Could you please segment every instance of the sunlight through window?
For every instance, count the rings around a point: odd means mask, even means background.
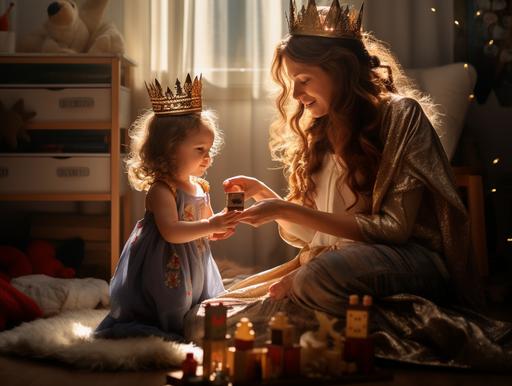
[[[168,67],[168,33],[169,19],[168,0],[151,0],[151,36],[158,36],[157,39],[151,39],[151,60],[150,65],[151,71],[156,72],[167,71]]]

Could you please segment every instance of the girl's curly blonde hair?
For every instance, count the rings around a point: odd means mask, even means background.
[[[203,125],[209,128],[214,134],[214,141],[209,153],[212,159],[219,151],[223,143],[222,133],[217,126],[217,117],[212,111],[208,110],[199,113],[176,116],[156,116],[152,110],[148,110],[139,116],[129,129],[130,145],[130,152],[126,162],[129,182],[137,191],[147,191],[156,180],[161,179],[173,178],[179,161],[173,155],[177,154],[177,148],[189,135],[193,135]]]

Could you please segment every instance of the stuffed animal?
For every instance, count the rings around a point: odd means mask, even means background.
[[[10,150],[15,150],[18,145],[18,140],[22,140],[27,142],[31,140],[26,130],[26,122],[35,116],[35,112],[26,111],[24,105],[23,99],[19,99],[8,111],[0,100],[0,144],[4,143]]]
[[[33,300],[11,285],[10,280],[14,277],[29,275],[33,272],[31,264],[25,254],[15,247],[9,246],[0,246],[0,331],[13,327],[20,323],[32,320],[42,316],[42,311],[37,304]]]
[[[26,254],[30,262],[33,269],[33,274],[43,274],[49,276],[63,278],[71,278],[75,276],[75,270],[64,266],[61,261],[56,258],[56,249],[54,245],[47,241],[43,240],[32,240],[26,248]]]
[[[23,322],[27,322],[42,317],[43,313],[41,309],[35,302],[35,301],[14,287],[7,281],[0,279],[0,331],[11,328]]]
[[[12,246],[0,246],[0,274],[5,280],[10,281],[11,278],[20,276],[29,275],[33,273],[32,265],[26,255],[20,250]]]
[[[122,35],[112,23],[107,23],[102,21],[108,0],[85,0],[80,7],[74,0],[61,0],[50,3],[47,9],[48,19],[40,29],[21,39],[18,51],[25,52],[77,53],[108,54],[124,54],[124,41]]]
[[[56,250],[52,243],[42,240],[32,240],[26,248],[26,253],[12,246],[0,246],[0,331],[13,327],[22,322],[26,322],[43,316],[43,312],[39,306],[29,297],[11,285],[10,280],[15,277],[24,276],[34,274],[44,274],[50,276],[64,278],[71,278],[75,276],[75,269],[64,267],[62,263],[55,258]]]

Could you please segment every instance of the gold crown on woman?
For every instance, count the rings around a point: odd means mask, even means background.
[[[317,36],[335,38],[340,38],[361,39],[361,27],[364,3],[359,12],[348,5],[344,7],[340,5],[339,0],[333,0],[325,18],[321,18],[317,8],[315,0],[308,0],[307,6],[302,5],[301,9],[297,13],[295,0],[290,0],[290,13],[288,23],[289,33],[292,35]]]
[[[145,82],[154,113],[159,116],[182,115],[202,111],[202,76],[197,76],[192,80],[189,73],[182,88],[181,83],[177,78],[175,85],[175,93],[172,92],[168,86],[164,93],[164,90],[156,78],[153,84]]]

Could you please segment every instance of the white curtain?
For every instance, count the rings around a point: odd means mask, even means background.
[[[221,210],[226,204],[221,182],[226,178],[238,174],[250,175],[260,179],[280,193],[284,193],[285,181],[282,174],[271,161],[268,149],[268,128],[274,114],[270,66],[275,45],[287,31],[284,16],[287,0],[153,0],[149,1],[127,0],[125,7],[125,34],[128,55],[132,56],[138,64],[135,76],[134,116],[149,105],[143,81],[155,77],[172,87],[176,77],[184,78],[187,73],[203,75],[203,105],[214,110],[218,115],[220,127],[224,133],[225,145],[205,177],[210,181],[212,204],[215,211]],[[269,224],[257,229],[244,225],[239,226],[235,235],[230,239],[211,243],[216,256],[233,260],[241,264],[268,267],[280,262],[295,253],[279,238],[275,224]],[[143,214],[143,201],[140,193],[135,200],[137,218]]]
[[[268,149],[268,127],[274,113],[274,100],[271,95],[270,66],[275,45],[287,31],[284,15],[288,8],[288,0],[125,0],[124,28],[128,54],[138,63],[134,78],[134,117],[143,108],[150,107],[143,82],[155,77],[172,86],[177,76],[183,79],[188,72],[203,74],[203,101],[205,106],[217,112],[221,129],[225,132],[225,146],[206,176],[212,185],[211,194],[214,210],[218,211],[225,205],[221,182],[227,177],[238,174],[252,175],[264,181],[279,193],[284,193],[285,182],[281,171],[271,162]],[[453,37],[453,0],[365,0],[365,26],[379,38],[387,41],[405,67],[423,67],[450,62]],[[228,240],[212,243],[216,256],[229,258],[242,264],[268,267],[277,264],[296,252],[279,239],[274,223],[256,229],[243,225],[239,226],[235,235]],[[141,194],[135,198],[135,218],[142,216],[144,201]],[[329,5],[332,0],[319,0],[318,5]],[[351,0],[353,5],[359,8],[363,0]],[[307,1],[296,0],[299,6]]]

